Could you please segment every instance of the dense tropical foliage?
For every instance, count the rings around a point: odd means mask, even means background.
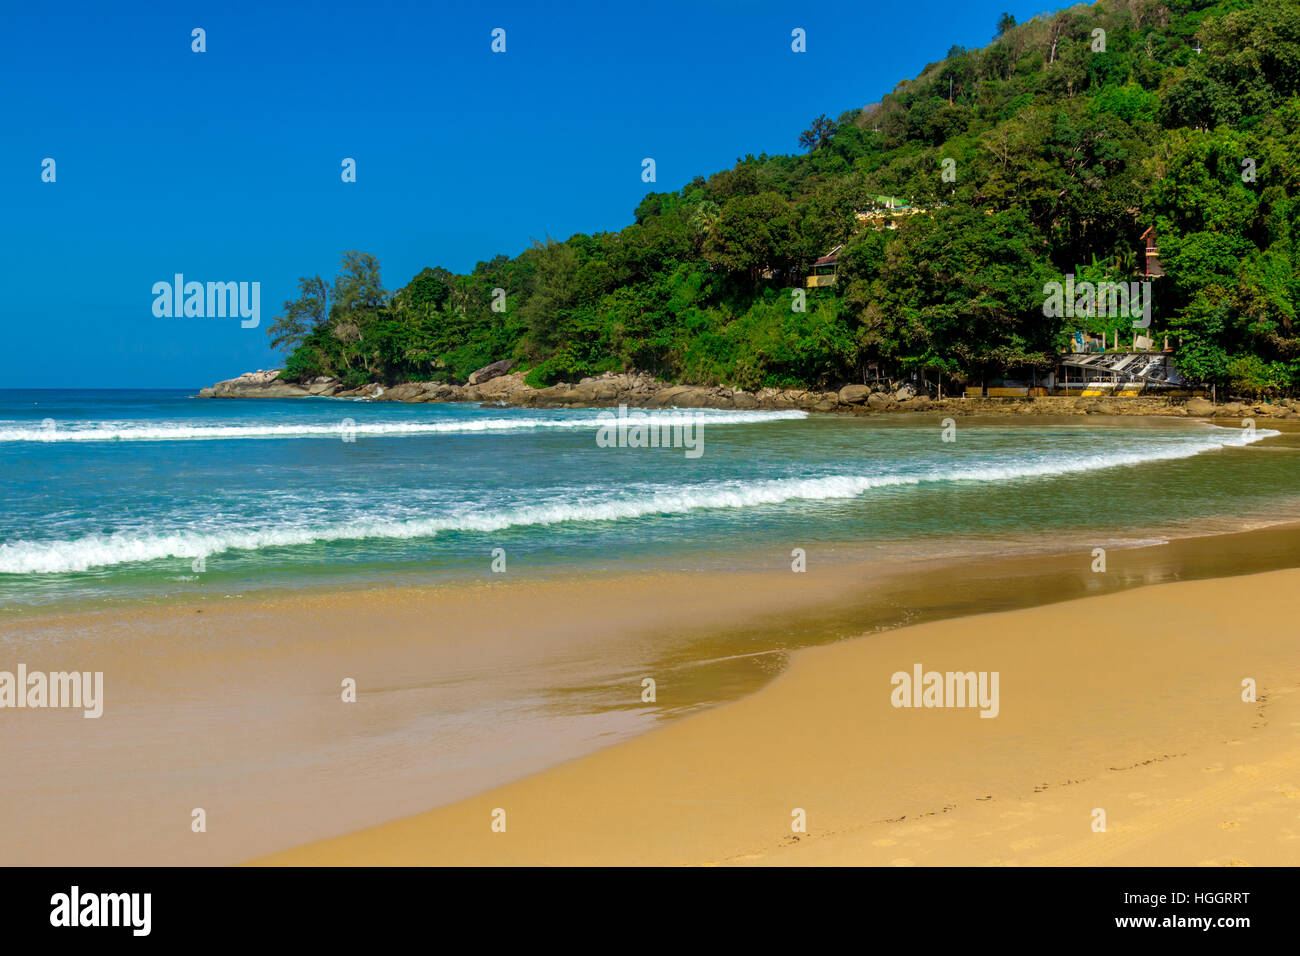
[[[1045,368],[1073,330],[1131,335],[1128,317],[1047,318],[1043,285],[1068,273],[1092,280],[1131,280],[1143,260],[1141,234],[1153,226],[1167,276],[1155,281],[1152,333],[1171,337],[1185,372],[1241,392],[1268,393],[1300,389],[1300,6],[1289,0],[1104,0],[1019,24],[1004,14],[992,45],[976,50],[957,48],[875,104],[815,120],[797,139],[801,155],[752,156],[676,192],[648,193],[622,231],[538,242],[512,259],[501,254],[464,275],[427,267],[395,294],[384,292],[374,257],[349,251],[333,284],[312,276],[272,327],[273,343],[287,351],[285,378],[336,375],[351,384],[439,379],[457,382],[494,359],[517,358],[535,385],[634,367],[673,380],[752,387],[832,384],[861,379],[870,366],[895,374],[919,371],[959,384]],[[842,243],[836,284],[800,291],[816,259]],[[863,221],[882,207],[882,197],[900,197],[921,212]]]

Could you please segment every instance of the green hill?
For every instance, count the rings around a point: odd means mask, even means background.
[[[490,361],[514,356],[538,385],[632,367],[681,382],[787,387],[859,381],[872,365],[893,375],[919,370],[957,385],[1045,368],[1075,330],[1132,336],[1129,317],[1044,315],[1045,285],[1053,281],[1132,281],[1145,266],[1144,235],[1151,228],[1164,276],[1152,280],[1152,333],[1170,339],[1185,374],[1246,394],[1296,392],[1300,383],[1300,4],[1278,0],[1104,0],[1017,25],[1004,15],[992,44],[980,50],[954,49],[875,104],[815,120],[797,140],[800,155],[752,156],[674,192],[648,194],[623,230],[538,243],[513,258],[500,255],[464,275],[427,267],[395,294],[383,293],[374,257],[348,252],[333,284],[311,277],[269,331],[288,355],[284,377],[299,380],[334,374],[347,382],[458,381]],[[840,245],[831,263],[813,264]]]

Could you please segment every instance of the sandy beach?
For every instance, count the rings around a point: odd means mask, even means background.
[[[1289,693],[1300,678],[1300,648],[1284,624],[1296,619],[1300,529],[1288,524],[1111,549],[1106,573],[1093,573],[1089,540],[1057,552],[890,561],[814,551],[809,572],[665,572],[541,578],[495,576],[473,586],[369,588],[214,598],[165,606],[19,614],[0,623],[6,669],[103,671],[103,717],[65,710],[10,710],[0,753],[10,771],[0,783],[0,859],[22,865],[190,865],[243,863],[700,863],[740,862],[987,863],[1121,852],[1139,834],[1144,848],[1096,862],[1294,862],[1296,719]],[[889,676],[921,664],[925,670],[999,672],[1000,708],[992,720],[970,709],[894,709]],[[1199,815],[1221,816],[1206,839],[1186,838],[1178,827],[1207,825]],[[1090,812],[1106,809],[1109,829],[1092,840]],[[1240,702],[1242,678],[1257,680],[1259,704]],[[492,833],[490,812],[507,809],[507,833]],[[793,809],[807,812],[807,833],[790,832]],[[342,681],[356,680],[357,702],[342,702]],[[193,809],[205,810],[207,831],[191,830]],[[645,679],[656,681],[655,700],[643,701]]]
[[[259,860],[272,865],[466,864],[1197,865],[1293,865],[1300,861],[1300,649],[1292,625],[1300,611],[1300,569],[1241,577],[1166,584],[1038,608],[931,623],[798,652],[786,674],[747,698],[443,809]],[[899,708],[891,705],[891,673],[925,669],[1000,672],[1000,710],[992,720],[969,708]],[[806,814],[806,833],[792,833],[792,813]],[[1256,682],[1256,701],[1242,701],[1244,679]],[[504,833],[492,826],[502,810]]]
[[[1088,933],[1250,931],[1294,923],[1272,871],[1300,860],[1300,0],[1095,0],[1036,9],[974,2],[794,10],[785,3],[660,3],[651,11],[582,3],[473,9],[431,4],[232,4],[176,17],[128,0],[14,9],[0,38],[15,83],[4,204],[10,227],[0,398],[0,868],[15,871],[0,922],[22,940],[140,938],[171,940],[336,936],[338,920],[312,920],[321,900],[339,899],[365,942],[423,923],[426,869],[450,868],[464,895],[496,903],[469,883],[542,868],[905,867],[873,901],[818,907],[905,926],[915,935],[1072,942]]]

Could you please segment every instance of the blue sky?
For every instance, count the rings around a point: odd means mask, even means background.
[[[0,387],[196,387],[252,369],[279,365],[264,330],[303,275],[333,276],[341,251],[355,247],[378,255],[387,288],[398,288],[428,264],[465,272],[500,251],[514,256],[534,238],[622,228],[646,191],[675,189],[751,153],[789,153],[812,118],[873,102],[956,45],[984,46],[1004,9],[1023,21],[1044,7],[1015,0],[932,0],[926,3],[807,3],[725,0],[653,3],[423,3],[11,3],[0,39],[0,96],[5,104],[0,170],[4,275]],[[236,318],[155,318],[151,287],[179,272],[188,280],[261,282],[261,328],[244,329]],[[642,158],[656,159],[657,184],[641,182]],[[807,53],[790,51],[793,28],[807,30]],[[506,53],[491,53],[491,30],[506,29]],[[357,161],[357,183],[340,181],[345,156]],[[191,30],[205,29],[207,52],[191,52]],[[56,182],[40,181],[45,157],[56,160]]]

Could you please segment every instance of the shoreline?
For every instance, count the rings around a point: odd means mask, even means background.
[[[1130,529],[1091,528],[1066,545],[1061,538],[1036,547],[1015,546],[1020,539],[1009,534],[1003,539],[984,535],[945,537],[939,549],[894,556],[898,547],[917,543],[908,539],[884,539],[876,541],[823,541],[819,546],[818,563],[840,577],[856,569],[877,568],[885,574],[905,573],[905,569],[947,570],[987,560],[1060,562],[1062,558],[1099,545],[1110,551],[1141,551],[1236,536],[1295,532],[1300,539],[1300,515],[1263,512],[1220,519],[1209,531],[1203,518],[1188,524]],[[48,603],[12,604],[0,609],[0,636],[8,626],[77,621],[80,626],[109,616],[136,613],[171,613],[219,607],[233,602],[243,605],[322,601],[337,597],[364,599],[381,594],[430,594],[477,588],[496,582],[480,573],[449,570],[428,581],[425,573],[408,572],[403,580],[344,577],[327,582],[267,584],[256,588],[222,585],[184,593],[130,594],[106,598],[70,597]],[[568,568],[513,568],[510,583],[537,586],[560,584],[573,578],[596,583],[676,573],[754,576],[772,573],[772,567],[748,555],[723,551],[691,552],[701,565],[684,564],[675,556],[668,556],[670,567],[647,556],[613,567],[594,559]],[[890,550],[891,557],[879,557],[883,550]]]
[[[482,578],[482,564],[470,568],[462,562],[404,569],[333,566],[319,578],[286,571],[262,577],[247,569],[222,578],[214,574],[200,584],[189,584],[187,558],[176,572],[159,572],[156,579],[143,581],[136,591],[106,587],[97,592],[60,594],[28,601],[16,597],[0,610],[0,625],[65,614],[102,612],[126,614],[137,610],[236,601],[277,600],[301,595],[362,593],[379,589],[472,586]],[[1300,520],[1300,493],[1265,502],[1240,503],[1234,515],[1198,516],[1117,526],[1102,524],[1073,526],[1066,532],[1044,530],[1032,538],[1032,545],[1020,542],[1021,530],[984,534],[974,530],[938,537],[886,535],[869,539],[827,538],[818,547],[837,563],[894,562],[899,553],[908,561],[925,561],[932,557],[959,560],[992,550],[1001,555],[1060,554],[1066,546],[1061,540],[1083,535],[1094,544],[1119,547],[1154,539],[1183,539],[1251,531]],[[733,554],[729,548],[698,546],[680,552],[669,550],[610,560],[592,555],[553,567],[519,565],[512,569],[511,579],[544,580],[554,575],[613,577],[629,573],[653,573],[666,566],[703,573],[784,568],[789,560],[785,552],[771,557]],[[1101,416],[1082,421],[1074,417],[1052,415],[1025,420],[973,417],[968,425],[1004,428],[1185,428],[1191,430],[1225,428],[1225,424],[1191,418],[1175,426],[1160,417]],[[1235,452],[1291,454],[1300,450],[1300,424],[1270,421],[1259,441],[1238,447]],[[908,415],[892,414],[875,419],[883,426],[915,426]]]
[[[923,412],[964,416],[1061,415],[1155,416],[1238,419],[1255,416],[1275,420],[1300,419],[1300,400],[1213,403],[1202,397],[1071,395],[1029,397],[931,398],[906,383],[846,385],[836,390],[818,390],[765,388],[753,391],[723,386],[672,385],[640,373],[609,374],[539,389],[526,385],[524,372],[501,373],[465,386],[430,382],[409,382],[387,387],[372,383],[355,389],[345,389],[337,379],[322,377],[305,385],[277,380],[278,370],[264,370],[225,380],[200,390],[196,397],[236,399],[328,398],[421,404],[476,403],[523,408],[608,408],[615,407],[741,410],[798,410],[859,416]]]
[[[1029,606],[1060,607],[1061,602],[1155,583],[1300,566],[1300,523],[1112,551],[1108,574],[1092,575],[1086,547],[1059,555],[980,556],[878,565],[820,565],[815,573],[739,572],[628,574],[601,579],[495,582],[452,588],[394,588],[93,612],[0,623],[0,647],[33,670],[86,669],[106,672],[106,715],[98,721],[64,720],[60,713],[18,712],[22,735],[3,744],[12,775],[0,789],[0,809],[14,822],[0,849],[11,860],[50,863],[231,864],[449,804],[626,742],[692,713],[725,710],[761,691],[810,645],[830,645],[863,633],[898,634],[906,627]],[[199,805],[220,823],[221,840],[199,840],[188,832],[188,809]],[[656,673],[662,679],[655,706],[640,703],[641,679]],[[107,837],[84,825],[101,813],[115,814],[119,828]],[[337,688],[344,675],[358,680],[359,703],[342,705]],[[66,790],[52,785],[71,760],[86,776]],[[98,741],[88,765],[85,754],[87,732]]]
[[[1300,613],[1300,569],[1240,577],[1165,584],[1043,607],[951,619],[799,651],[787,672],[753,695],[456,804],[252,861],[264,865],[1292,865],[1300,858],[1300,649],[1278,624]],[[922,664],[1002,675],[998,718],[986,721],[967,708],[913,710],[891,706],[890,675]],[[1154,621],[1141,630],[1095,625],[1097,621]],[[1257,681],[1257,698],[1243,701],[1244,678]],[[807,820],[804,832],[793,832],[792,816]]]

